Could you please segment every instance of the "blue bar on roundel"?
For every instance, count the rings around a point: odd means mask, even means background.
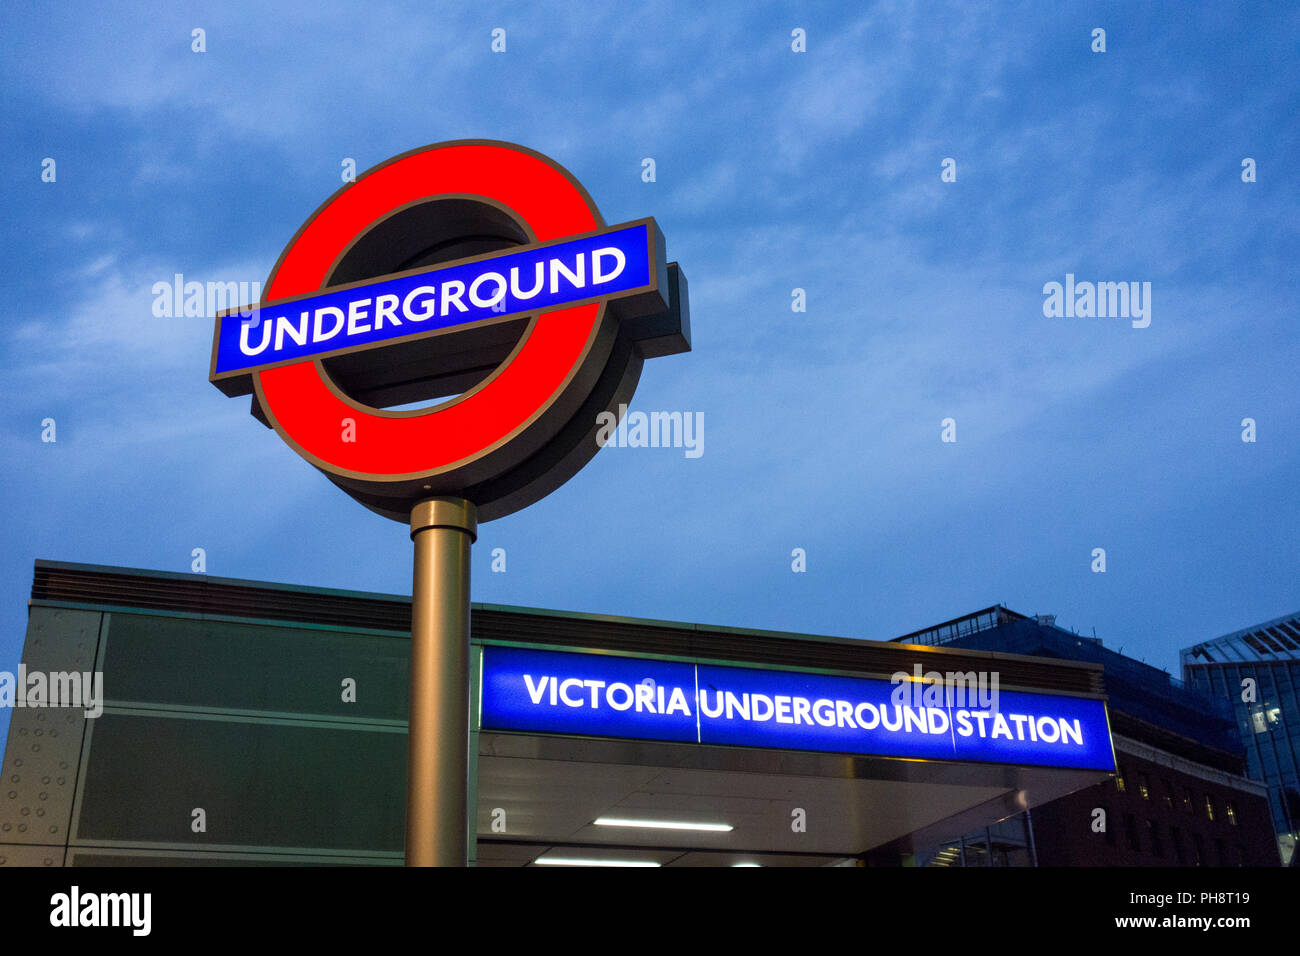
[[[221,376],[407,338],[436,331],[555,308],[600,297],[624,295],[653,286],[650,226],[642,222],[580,238],[496,254],[469,262],[436,266],[413,273],[261,306],[250,319],[237,313],[222,316],[219,328],[214,375]]]

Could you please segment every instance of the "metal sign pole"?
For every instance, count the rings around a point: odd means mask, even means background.
[[[410,526],[414,549],[405,861],[407,866],[467,866],[467,802],[469,727],[469,676],[470,548],[476,538],[477,514],[474,504],[460,497],[438,497],[419,502],[411,511]]]

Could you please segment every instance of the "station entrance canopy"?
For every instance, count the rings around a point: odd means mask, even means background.
[[[1114,768],[1099,666],[1026,656],[482,605],[472,606],[471,845],[478,865],[522,865],[576,857],[679,865],[743,863],[824,865],[887,851],[901,858],[1105,780]],[[40,561],[36,565],[23,659],[28,671],[102,671],[102,714],[14,707],[5,762],[24,759],[0,821],[14,824],[4,851],[79,865],[110,862],[401,863],[409,598],[190,575]],[[966,700],[927,697],[933,686],[890,676],[972,674],[998,678],[972,688]],[[713,824],[709,830],[618,825],[629,820]],[[24,808],[45,810],[40,831],[18,832]],[[30,737],[57,718],[58,736],[31,753]],[[207,831],[192,830],[195,806],[206,809]]]

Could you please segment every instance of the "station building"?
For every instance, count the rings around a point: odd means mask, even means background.
[[[1111,670],[1100,662],[914,641],[880,642],[474,604],[472,610],[471,858],[478,865],[922,865],[964,860],[998,865],[1068,862],[1052,847],[1057,828],[1092,846],[1089,806],[1058,820],[1051,809],[1076,795],[1116,787],[1115,760],[1168,759],[1125,722],[1110,733],[1105,703]],[[5,799],[0,804],[0,857],[4,865],[402,864],[410,598],[181,574],[37,561],[22,661],[27,688],[35,675],[101,675],[101,691],[88,708],[27,701],[13,709],[3,766]],[[996,674],[1009,723],[950,706],[895,709],[875,695],[895,674]],[[1247,822],[1257,810],[1227,767],[1217,805]],[[1000,608],[972,616],[1018,626],[1029,621]],[[1207,764],[1182,755],[1178,773],[1197,762],[1203,790]]]
[[[1052,616],[1027,617],[999,605],[901,638],[897,642],[1033,655],[1037,657],[1093,663],[1103,668],[1117,769],[1114,778],[1069,795],[1031,812],[1037,862],[1044,866],[1279,866],[1277,848],[1272,838],[1267,787],[1246,777],[1247,764],[1230,710],[1197,688],[1171,677],[1169,673],[1106,648],[1099,639],[1058,628]],[[959,865],[959,850],[979,864],[988,838],[978,831],[922,854],[929,864]],[[1014,845],[1014,819],[1003,822],[1001,846]],[[1099,810],[1107,827],[1100,835],[1095,828]]]
[[[1249,777],[1267,786],[1273,825],[1284,865],[1300,866],[1300,857],[1294,852],[1300,835],[1300,612],[1258,624],[1185,649],[1180,653],[1184,680],[1227,710],[1233,719],[1234,730],[1246,754]]]

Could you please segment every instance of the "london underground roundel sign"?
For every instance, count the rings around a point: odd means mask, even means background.
[[[368,508],[403,522],[415,503],[436,495],[462,496],[477,505],[480,521],[501,517],[540,499],[568,479],[595,454],[598,416],[630,401],[645,358],[690,351],[686,279],[666,257],[663,236],[652,218],[607,227],[588,193],[564,168],[533,150],[497,141],[454,141],[416,149],[378,165],[338,191],[311,216],[281,254],[258,303],[217,316],[209,380],[228,395],[253,394],[253,414],[275,429],[291,447]]]

